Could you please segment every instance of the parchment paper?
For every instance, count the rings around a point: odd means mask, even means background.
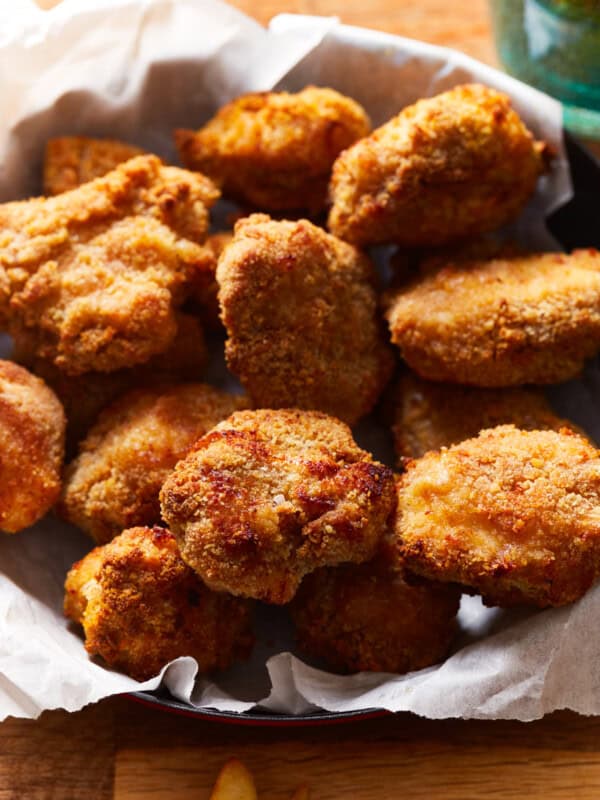
[[[268,31],[217,0],[96,0],[93,10],[87,0],[67,0],[46,14],[25,0],[0,7],[0,201],[40,192],[40,166],[44,143],[50,136],[76,133],[123,138],[174,159],[170,133],[175,126],[199,127],[218,106],[241,92],[276,87],[298,90],[308,83],[331,86],[361,101],[378,125],[406,104],[473,78],[507,91],[530,127],[557,148],[559,158],[514,230],[524,240],[543,248],[551,243],[543,225],[544,214],[570,198],[570,183],[560,135],[561,117],[559,104],[506,76],[452,51],[394,37],[339,25],[337,20],[283,15],[274,20]],[[196,664],[191,658],[178,659],[153,680],[140,684],[88,659],[79,634],[62,618],[62,586],[67,568],[92,547],[86,536],[50,517],[17,536],[0,536],[0,720],[7,716],[36,717],[42,710],[61,707],[72,711],[110,694],[158,686],[162,680],[176,697],[201,706],[241,712],[257,704],[275,711],[300,713],[317,707],[340,711],[370,707],[412,711],[431,718],[458,717],[534,719],[553,709],[570,708],[585,714],[600,713],[600,641],[596,621],[600,616],[600,585],[571,607],[541,612],[506,612],[484,609],[477,598],[463,598],[460,615],[462,633],[444,664],[405,676],[373,674],[340,677],[306,664],[290,653],[293,643],[285,609],[263,607],[258,622],[259,645],[250,663],[240,664],[215,682],[196,678]],[[600,374],[594,365],[579,382],[557,389],[553,396],[558,409],[599,437]],[[362,424],[356,433],[361,443],[370,445],[379,457],[389,458],[389,435],[375,422]],[[0,356],[11,352],[7,337],[0,339]]]

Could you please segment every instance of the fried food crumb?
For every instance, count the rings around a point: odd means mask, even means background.
[[[126,392],[136,388],[195,381],[199,379],[209,358],[202,328],[197,318],[191,314],[176,312],[177,333],[168,350],[152,358],[147,362],[136,367],[123,369],[108,373],[90,372],[76,376],[66,375],[52,363],[20,349],[15,350],[14,357],[46,382],[54,391],[63,405],[67,418],[67,458],[75,451],[80,441],[84,438],[102,410]]]
[[[380,556],[373,561],[358,565],[343,565],[320,569],[305,577],[290,607],[300,649],[314,657],[324,660],[329,667],[341,673],[367,671],[402,673],[418,670],[441,661],[446,655],[456,629],[456,617],[460,600],[460,591],[456,586],[436,583],[408,575],[399,562]]]
[[[140,388],[129,392],[104,410],[80,446],[80,453],[66,469],[60,511],[65,518],[86,532],[102,545],[126,528],[160,522],[159,490],[179,459],[183,458],[192,445],[220,421],[245,405],[244,397],[231,395],[204,384],[190,384]]]
[[[0,365],[0,531],[14,533],[30,526],[43,517],[59,496],[61,488],[61,473],[64,456],[66,419],[63,408],[53,391],[41,380],[13,362],[1,360]]]
[[[166,481],[161,491],[162,513],[178,541],[183,557],[211,588],[280,604],[290,601],[304,575],[321,566],[347,562],[362,562],[373,557],[395,507],[393,473],[356,445],[348,427],[338,420],[320,413],[295,410],[260,410],[237,412],[199,440]]]
[[[434,580],[459,583],[482,596],[485,604],[504,606],[524,605],[541,607],[566,605],[580,598],[596,579],[600,566],[600,459],[597,449],[587,440],[569,430],[525,431],[506,425],[482,431],[479,436],[409,463],[398,487],[397,544],[409,570]]]
[[[298,93],[270,92],[244,95],[226,105],[199,131],[179,130],[175,132],[176,143],[183,163],[190,169],[196,169],[210,176],[222,186],[225,195],[254,207],[269,210],[307,209],[314,214],[325,206],[331,167],[339,153],[369,132],[370,123],[365,111],[354,101],[331,89],[310,86]]]
[[[229,367],[238,376],[257,407],[315,409],[331,414],[351,425],[371,410],[387,382],[393,366],[393,357],[384,339],[377,313],[374,267],[367,257],[351,246],[333,237],[306,220],[277,222],[264,215],[255,214],[237,223],[233,239],[219,259],[217,274],[222,319],[227,330],[226,355]]]
[[[117,140],[92,138],[80,136],[67,136],[50,139],[46,145],[43,170],[43,190],[45,195],[56,195],[75,188],[107,173],[122,163],[144,153],[142,149]]]
[[[600,252],[590,249],[565,253],[542,253],[488,261],[451,264],[440,271],[420,279],[389,296],[386,314],[394,343],[398,346],[407,364],[423,378],[484,387],[514,386],[528,383],[543,384],[557,383],[576,377],[586,361],[600,350]]]
[[[109,665],[140,681],[153,677],[171,660],[181,656],[195,657],[201,673],[225,670],[236,660],[248,656],[253,644],[251,625],[252,606],[250,602],[208,590],[192,570],[181,560],[174,537],[169,531],[159,527],[149,528],[137,527],[125,531],[111,542],[95,549],[72,567],[66,579],[64,608],[66,616],[84,627],[86,649],[91,656],[100,656]]]
[[[198,244],[206,237],[209,207],[217,200],[218,192],[209,180],[200,175],[164,165],[155,156],[141,156],[123,164],[105,176],[54,198],[39,198],[0,205],[0,316],[23,348],[51,361],[72,376],[90,371],[108,372],[142,363],[168,348],[176,333],[175,312],[202,272],[214,269],[213,253]]]
[[[429,451],[437,450],[476,436],[482,430],[504,424],[513,424],[518,428],[528,430],[559,429],[568,427],[585,435],[575,424],[559,417],[554,413],[542,392],[533,388],[485,389],[455,385],[429,382],[406,370],[401,376],[395,393],[393,434],[395,450],[401,462],[407,458],[419,458]]]
[[[536,141],[512,108],[507,96],[483,85],[467,84],[408,106],[384,125],[343,152],[334,163],[330,187],[331,207],[328,228],[337,236],[358,245],[395,242],[405,247],[430,247],[473,237],[500,227],[518,215],[534,190],[538,178],[546,169],[548,146]]]

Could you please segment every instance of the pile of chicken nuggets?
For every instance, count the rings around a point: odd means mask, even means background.
[[[361,105],[329,88],[245,95],[226,105],[199,130],[174,132],[183,168],[122,142],[68,136],[47,142],[42,197],[0,204],[0,326],[14,341],[14,360],[0,362],[0,530],[16,534],[51,510],[86,533],[97,544],[66,576],[65,614],[83,627],[88,654],[142,681],[177,656],[194,656],[203,674],[223,670],[253,650],[253,609],[258,602],[288,606],[301,652],[336,671],[409,672],[443,660],[453,642],[461,593],[479,594],[486,605],[546,607],[572,603],[582,596],[600,575],[600,454],[584,432],[552,412],[541,387],[573,378],[600,349],[600,254],[595,251],[527,253],[497,233],[520,214],[554,159],[551,148],[534,138],[503,93],[473,83],[415,102],[374,131]],[[387,466],[357,444],[350,428],[373,413],[385,421],[398,459]],[[226,362],[245,394],[233,394],[201,380],[208,361],[224,343]],[[211,209],[221,196],[239,205],[232,230],[211,233]],[[376,244],[392,276],[386,283],[372,258]]]

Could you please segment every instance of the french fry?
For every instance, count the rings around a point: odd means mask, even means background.
[[[242,762],[237,759],[231,759],[225,763],[218,776],[209,800],[257,800],[257,793],[252,775]]]

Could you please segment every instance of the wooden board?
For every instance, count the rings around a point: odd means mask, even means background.
[[[294,729],[238,728],[149,710],[125,698],[115,698],[71,715],[60,711],[46,713],[37,721],[10,720],[0,726],[0,800],[206,800],[220,765],[232,755],[241,757],[253,771],[264,800],[285,800],[297,783],[306,781],[312,786],[312,800],[478,800],[488,797],[492,800],[598,800],[600,796],[600,720],[563,713],[529,724],[502,722],[425,721],[406,714],[342,726]],[[344,22],[376,28],[458,48],[493,64],[494,56],[484,0],[459,0],[450,4],[437,0],[337,0],[237,0],[234,4],[264,22],[282,11],[317,14],[337,14]]]

